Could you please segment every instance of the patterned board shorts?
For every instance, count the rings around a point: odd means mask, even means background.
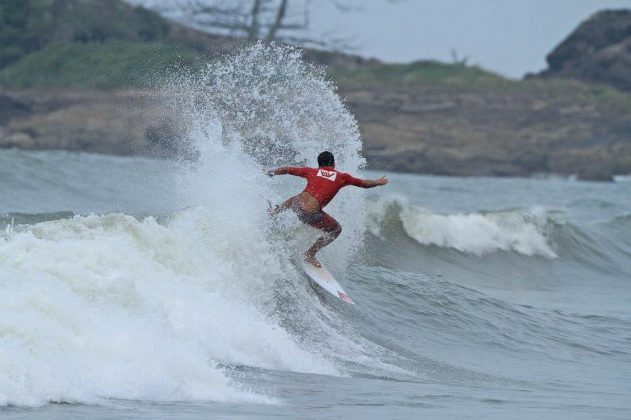
[[[300,221],[315,228],[328,232],[332,232],[339,228],[338,222],[328,214],[322,210],[310,213],[303,210],[296,199],[292,204],[292,209]]]

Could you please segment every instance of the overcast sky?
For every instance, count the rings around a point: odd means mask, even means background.
[[[469,62],[509,77],[521,77],[528,72],[538,71],[546,67],[545,56],[569,34],[583,20],[598,10],[616,8],[631,8],[631,0],[401,0],[394,2],[383,0],[337,0],[338,2],[357,6],[360,10],[348,13],[339,13],[329,0],[313,0],[312,20],[311,26],[321,33],[331,31],[351,37],[359,47],[355,52],[361,55],[372,56],[390,62],[408,62],[421,59],[433,59],[450,62],[452,48],[462,57],[469,56]]]
[[[545,56],[585,19],[596,11],[607,9],[631,8],[631,0],[390,0],[311,0],[310,26],[313,38],[319,38],[325,34],[333,34],[338,37],[348,38],[356,48],[351,52],[389,62],[408,62],[425,59],[433,59],[446,62],[452,62],[451,50],[455,50],[460,58],[468,57],[468,63],[477,65],[508,77],[519,78],[528,72],[536,72],[546,67]],[[173,4],[173,0],[126,0],[131,3],[148,5]],[[252,0],[201,0],[228,5],[232,3],[246,5],[248,11]],[[354,11],[342,13],[335,7],[335,3],[350,6]],[[289,5],[303,4],[301,0],[291,0]]]

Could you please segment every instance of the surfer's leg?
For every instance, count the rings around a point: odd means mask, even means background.
[[[304,253],[304,257],[307,262],[319,267],[320,265],[315,256],[317,252],[335,240],[342,232],[342,227],[335,219],[323,211],[323,216],[315,223],[309,224],[312,226],[322,230],[326,233],[315,241],[316,242]]]

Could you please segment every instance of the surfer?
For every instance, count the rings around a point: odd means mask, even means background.
[[[349,174],[335,170],[335,163],[333,154],[327,150],[318,155],[318,168],[302,167],[282,167],[267,171],[267,176],[283,175],[288,174],[306,178],[307,185],[303,192],[286,200],[283,204],[269,209],[270,217],[290,208],[294,211],[300,221],[308,225],[323,231],[324,233],[303,255],[305,261],[317,267],[322,267],[314,255],[321,249],[336,239],[342,231],[341,225],[323,209],[334,197],[340,189],[348,185],[366,188],[371,188],[388,184],[388,179],[384,176],[375,180],[367,180],[353,177]]]

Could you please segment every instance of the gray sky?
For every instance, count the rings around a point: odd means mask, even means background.
[[[317,39],[328,33],[350,39],[357,48],[350,52],[365,56],[374,57],[387,62],[407,62],[426,59],[433,59],[445,62],[452,62],[451,49],[455,50],[460,58],[468,57],[468,63],[477,65],[508,77],[519,78],[528,72],[536,72],[546,67],[545,56],[585,19],[595,12],[604,9],[631,8],[631,0],[387,0],[311,0],[311,36]],[[174,0],[126,0],[134,4],[144,4],[148,6],[159,4],[174,4]],[[252,0],[201,0],[210,3],[250,5]],[[355,11],[342,13],[335,7],[335,3],[351,6]],[[304,4],[299,0],[294,0],[290,4]]]
[[[521,77],[526,73],[540,70],[545,67],[545,55],[557,45],[583,20],[595,12],[607,8],[631,8],[631,0],[400,0],[394,3],[383,0],[336,0],[362,9],[349,13],[340,13],[329,0],[313,0],[311,26],[317,29],[316,33],[325,33],[329,31],[353,37],[353,42],[360,47],[354,53],[375,57],[388,62],[407,62],[423,59],[432,59],[451,62],[451,49],[455,49],[460,57],[469,56],[469,62],[509,77]]]

